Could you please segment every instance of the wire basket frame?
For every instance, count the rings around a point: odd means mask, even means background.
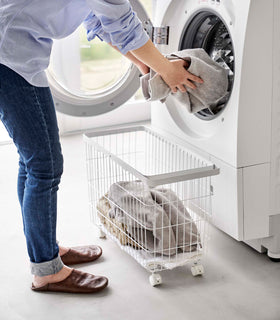
[[[86,154],[90,211],[92,220],[102,231],[119,244],[119,246],[137,260],[143,267],[152,272],[170,269],[201,257],[206,252],[208,239],[208,226],[211,213],[211,176],[218,174],[219,170],[215,165],[182,147],[168,140],[145,126],[139,126],[119,129],[98,131],[90,133],[84,135]]]

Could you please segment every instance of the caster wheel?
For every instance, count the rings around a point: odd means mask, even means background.
[[[191,268],[192,275],[195,276],[193,277],[199,276],[204,274],[204,267],[201,265],[193,265]]]
[[[101,230],[99,230],[99,238],[104,239],[106,239],[106,234]]]
[[[162,283],[162,279],[160,274],[154,274],[154,273],[150,275],[149,279],[150,283],[153,287],[158,285]]]

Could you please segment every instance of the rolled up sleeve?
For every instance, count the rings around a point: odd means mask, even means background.
[[[104,41],[108,43],[112,41],[111,40],[110,35],[103,30],[100,20],[97,18],[93,12],[92,11],[84,21],[83,24],[87,32],[87,39],[88,41],[92,41],[96,36],[102,41]]]
[[[137,15],[133,10],[128,0],[87,0],[89,6],[92,11],[92,15],[89,15],[85,22],[87,30],[88,39],[92,39],[97,35],[100,39],[110,43],[119,49],[121,53],[126,54],[128,51],[137,49],[141,47],[149,40],[149,36],[143,28],[142,24]]]

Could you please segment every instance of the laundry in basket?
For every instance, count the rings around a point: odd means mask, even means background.
[[[150,282],[153,286],[161,283],[161,276],[157,272],[191,263],[191,271],[194,276],[201,275],[205,272],[201,261],[207,251],[209,224],[211,217],[211,199],[213,192],[211,188],[211,177],[219,173],[219,169],[211,162],[173,142],[146,126],[131,126],[116,129],[100,130],[85,134],[88,184],[89,189],[89,206],[92,220],[99,229],[99,235],[102,239],[107,236],[118,244],[120,248],[126,252],[148,271],[152,273],[149,278]]]
[[[126,225],[122,223],[117,221],[114,217],[109,217],[109,213],[111,209],[110,203],[108,199],[108,194],[106,193],[97,203],[97,213],[99,217],[101,223],[102,223],[109,233],[116,237],[122,246],[123,245],[130,245],[136,249],[141,248],[132,238],[130,234],[128,232],[127,227]]]
[[[199,249],[201,245],[200,236],[196,226],[190,215],[182,202],[171,189],[159,188],[150,188],[141,181],[122,181],[112,184],[108,192],[108,198],[111,204],[107,203],[107,209],[109,212],[104,214],[108,217],[105,221],[101,221],[109,231],[120,240],[121,244],[133,244],[128,240],[131,236],[139,246],[153,253],[159,253],[165,255],[173,255],[179,252],[191,252]],[[115,225],[109,225],[108,221],[115,222]],[[124,236],[121,231],[125,232],[129,237]],[[98,208],[100,211],[100,202],[102,199],[98,202]]]

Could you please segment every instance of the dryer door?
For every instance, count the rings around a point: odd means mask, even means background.
[[[87,41],[85,31],[82,27],[69,37],[55,42],[53,48],[50,66],[47,73],[51,90],[54,98],[56,109],[62,113],[74,116],[94,116],[109,112],[123,104],[135,94],[140,84],[139,78],[140,74],[139,70],[127,59],[107,44],[97,39],[90,42]],[[132,7],[144,25],[145,30],[151,36],[152,26],[148,14],[139,0],[131,0]]]

